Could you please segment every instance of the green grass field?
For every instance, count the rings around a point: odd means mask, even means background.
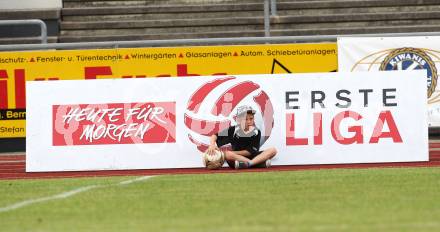
[[[249,173],[194,175],[173,175],[159,176],[130,183],[125,181],[135,179],[139,177],[81,178],[75,179],[17,180],[0,180],[0,231],[177,231],[354,231],[440,231],[440,168],[385,168],[383,169],[342,169],[307,171]],[[55,195],[77,190],[76,194],[63,194],[64,198],[53,199]]]

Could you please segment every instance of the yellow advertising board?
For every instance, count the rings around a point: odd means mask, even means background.
[[[190,76],[256,74],[325,72],[337,71],[337,51],[335,43],[320,43],[318,44],[248,45],[224,46],[173,47],[169,48],[137,48],[85,50],[47,51],[15,52],[6,52],[0,53],[0,138],[10,138],[25,137],[25,81],[44,81],[67,80],[113,78],[179,77]]]

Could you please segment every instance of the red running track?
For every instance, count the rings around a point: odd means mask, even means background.
[[[331,169],[338,168],[364,168],[387,167],[425,167],[440,166],[440,143],[430,143],[429,161],[425,162],[412,162],[390,163],[355,164],[342,164],[320,165],[299,165],[275,166],[268,169],[249,169],[239,170],[239,171],[227,168],[223,168],[219,170],[207,170],[203,168],[170,169],[126,170],[92,171],[51,172],[27,173],[25,171],[25,153],[4,154],[0,155],[0,179],[26,179],[49,178],[63,178],[86,177],[111,176],[127,176],[150,175],[181,174],[196,174],[219,173],[251,172],[272,171],[283,171],[306,170]]]

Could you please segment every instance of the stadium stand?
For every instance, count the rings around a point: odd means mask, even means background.
[[[250,0],[232,1],[225,0],[217,1],[79,1],[69,0],[64,2],[64,7],[62,11],[63,19],[61,23],[61,31],[60,42],[97,41],[128,40],[153,39],[172,39],[195,38],[226,37],[263,36],[263,1]]]
[[[164,39],[218,38],[231,37],[254,37],[264,36],[264,0],[131,0],[127,1],[115,0],[63,0],[61,8],[39,8],[11,9],[4,7],[0,7],[0,20],[23,19],[41,19],[47,24],[49,37],[47,42],[81,42]],[[333,35],[380,33],[424,32],[440,31],[440,2],[435,0],[313,0],[309,1],[291,0],[277,0],[277,15],[271,17],[271,36]],[[39,35],[40,30],[35,26],[2,26],[0,32],[0,44],[40,43]]]
[[[47,31],[48,37],[47,39],[49,43],[54,43],[58,42],[59,26],[60,14],[61,8],[49,8],[39,9],[35,8],[29,9],[6,9],[1,6],[0,9],[0,20],[16,20],[39,19],[43,20],[47,27]],[[0,26],[0,44],[24,44],[39,43],[42,41],[39,37],[41,33],[41,28],[37,25],[22,25],[16,26],[9,25]]]
[[[155,0],[133,1],[101,0],[63,0],[61,28],[59,42],[115,41],[122,40],[167,39],[264,36],[263,0],[167,0],[161,1]],[[327,35],[381,33],[422,32],[439,31],[440,27],[440,2],[433,0],[316,0],[310,1],[288,0],[277,0],[277,16],[271,16],[271,36]]]

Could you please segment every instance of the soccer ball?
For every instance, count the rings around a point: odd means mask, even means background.
[[[217,150],[215,150],[213,155],[210,155],[206,152],[202,153],[202,157],[204,165],[207,169],[218,169],[222,167],[225,161],[225,157],[224,152]]]

